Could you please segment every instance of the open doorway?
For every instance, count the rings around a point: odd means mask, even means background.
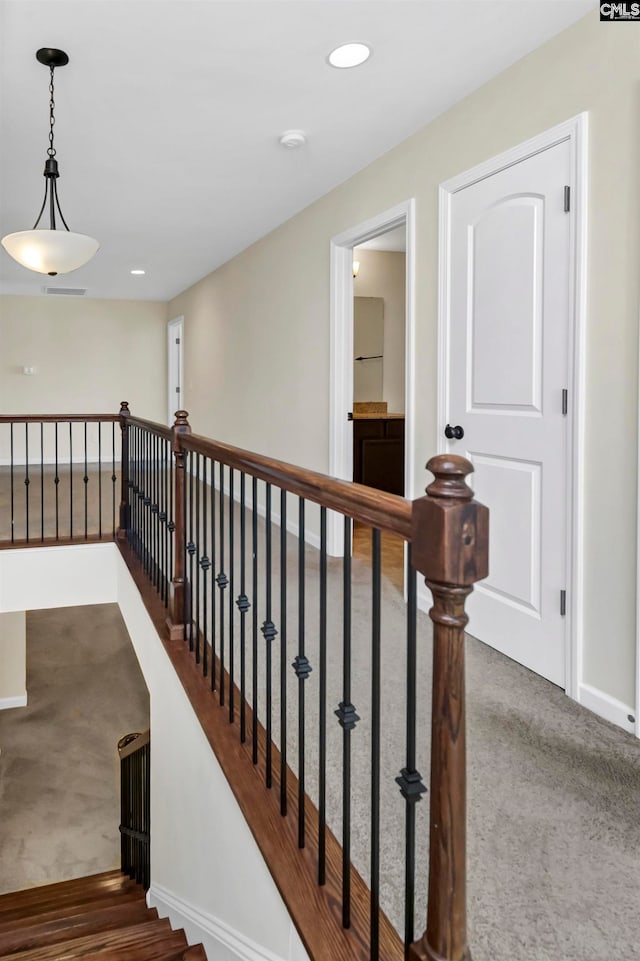
[[[406,228],[403,223],[353,248],[354,332],[353,405],[353,482],[402,496],[405,492],[405,402]],[[382,562],[384,574],[401,591],[404,583],[404,548],[402,539],[395,535],[382,533]],[[355,524],[353,535],[353,555],[365,560],[371,556],[371,531],[364,525]]]
[[[412,498],[414,479],[413,429],[414,399],[414,202],[410,200],[332,239],[332,276],[330,474]],[[383,543],[383,573],[391,566],[395,571],[394,580],[401,590],[404,579],[404,547],[401,541],[394,545]],[[329,529],[329,551],[335,555],[343,553],[342,526],[337,520]],[[353,555],[369,556],[367,539],[369,532],[354,531]]]

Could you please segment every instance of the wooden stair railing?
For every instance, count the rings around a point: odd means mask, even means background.
[[[124,401],[118,415],[0,417],[9,432],[11,468],[0,476],[0,546],[34,546],[48,542],[44,524],[46,497],[55,495],[55,543],[110,539],[115,535],[117,462],[122,451],[117,539],[178,674],[250,826],[313,961],[390,961],[403,955],[416,961],[470,961],[466,927],[465,603],[474,583],[488,574],[488,513],[464,482],[473,465],[459,456],[434,456],[426,466],[435,476],[424,497],[410,503],[399,497],[326,476],[192,434],[186,411],[178,411],[172,428],[134,417]],[[406,846],[404,946],[379,907],[380,857],[380,753],[381,547],[384,534],[395,534],[407,541],[407,735],[405,763],[396,779],[405,803]],[[351,700],[351,542],[355,522],[372,527],[371,662],[371,869],[367,884],[351,864],[350,810],[351,736],[360,719]],[[291,625],[273,623],[273,524],[279,522],[280,557],[287,557],[287,526],[298,526],[297,576],[299,606],[293,667],[297,681],[298,729],[304,735],[305,690],[312,668],[319,679],[319,775],[317,807],[306,794],[304,736],[297,742],[297,772],[291,770],[287,753],[286,671],[290,665]],[[415,806],[426,789],[416,768],[416,700],[421,691],[416,669],[416,571],[422,575],[433,596],[433,656],[428,900],[426,930],[415,939],[413,909],[414,891],[425,882],[415,876]],[[342,837],[340,843],[327,826],[326,782],[327,670],[327,511],[343,516],[343,699],[334,711],[343,733]],[[305,614],[307,501],[319,506],[319,612],[317,664],[310,665]],[[70,488],[79,471],[81,524],[76,524],[71,490],[68,536],[59,525],[59,453],[60,423],[70,436],[64,464]],[[276,642],[280,652],[280,751],[273,740],[271,656]],[[29,512],[32,480],[40,499],[40,530],[30,537]],[[257,636],[265,679],[266,701],[258,715]],[[95,533],[88,521],[89,490],[98,491],[100,505]],[[111,495],[112,530],[104,529],[103,469]],[[289,577],[286,561],[280,565],[280,597],[285,613]],[[14,470],[14,445],[20,429],[25,441]],[[47,451],[52,452],[51,490],[45,490]],[[28,454],[40,437],[36,472]],[[273,518],[273,490],[280,491],[278,519]],[[112,426],[105,455],[103,424]],[[87,425],[96,423],[97,434],[87,442]],[[27,537],[16,537],[16,521],[23,524]],[[74,429],[84,434],[80,457]],[[265,555],[258,585],[258,550]],[[51,438],[45,438],[46,424],[53,424]],[[295,518],[287,513],[297,497]],[[253,670],[248,685],[245,667]],[[115,422],[121,426],[116,445]]]
[[[121,837],[121,871],[143,887],[145,891],[149,889],[150,883],[150,730],[143,733],[129,733],[120,739],[117,746],[120,763],[120,783],[121,815],[119,829]]]
[[[119,535],[132,548],[167,611],[165,639],[177,669],[312,958],[391,959],[403,951],[379,904],[379,765],[379,692],[381,532],[397,534],[409,544],[408,589],[409,676],[407,681],[408,721],[407,763],[396,780],[406,802],[407,864],[412,863],[414,807],[425,789],[415,765],[415,704],[418,679],[415,675],[415,571],[421,573],[432,594],[433,656],[428,903],[426,930],[414,940],[412,906],[415,881],[407,876],[404,956],[421,961],[470,961],[466,925],[466,795],[464,638],[466,597],[488,571],[488,510],[475,501],[465,479],[474,468],[465,458],[444,455],[432,458],[426,466],[435,476],[424,497],[410,503],[401,498],[320,474],[192,434],[186,411],[178,411],[173,429],[131,416],[125,404],[122,412],[123,448],[130,452],[123,470],[123,512],[129,524]],[[326,717],[323,689],[326,667],[327,509],[343,515],[345,525],[344,582],[350,598],[350,542],[354,520],[372,528],[373,707],[372,726],[372,842],[370,891],[348,860],[349,840],[343,829],[343,849],[327,827],[325,789],[321,776],[317,808],[305,794],[304,747],[298,757],[298,777],[287,765],[285,729],[280,752],[272,741],[270,652],[278,632],[272,618],[272,489],[280,490],[280,556],[286,556],[288,499],[298,497],[298,569],[303,615],[298,624],[299,650],[293,664],[299,684],[298,708],[304,721],[304,688],[311,668],[304,647],[305,503],[320,505],[320,765],[322,771]],[[234,638],[234,617],[239,619],[240,651],[243,658],[251,608],[255,657],[257,620],[244,560],[247,543],[252,556],[254,593],[258,547],[264,548],[266,577],[263,633],[267,678],[265,718],[253,716],[257,697],[254,669],[252,698],[234,660],[234,643],[224,639],[225,628]],[[238,739],[248,761],[264,769],[266,788],[279,791],[280,820],[263,810],[275,793],[269,789],[256,805],[254,777],[239,773]],[[350,756],[349,736],[359,718],[349,696],[350,665],[345,654],[345,696],[336,713],[344,734],[345,756]],[[299,867],[291,869],[297,839],[299,861],[318,883],[313,892]],[[264,516],[263,540],[257,537],[257,512]],[[241,541],[241,562],[234,561],[235,539]],[[343,925],[340,938],[328,930],[335,923]],[[180,651],[190,654],[198,679]],[[330,878],[342,870],[342,887]],[[345,798],[342,815],[349,817],[349,801]],[[282,700],[286,692],[286,678],[280,678]],[[258,481],[264,495],[258,511]],[[281,671],[287,657],[285,644],[281,658]],[[239,520],[233,513],[239,497]],[[213,610],[218,587],[218,612]],[[247,499],[246,478],[252,486]]]

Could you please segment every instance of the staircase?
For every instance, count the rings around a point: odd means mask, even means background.
[[[119,871],[113,871],[93,876],[29,889],[0,896],[0,958],[15,961],[50,961],[89,958],[101,961],[207,961],[202,945],[188,947],[183,930],[173,931],[168,920],[158,920],[157,910],[146,907],[144,890]]]

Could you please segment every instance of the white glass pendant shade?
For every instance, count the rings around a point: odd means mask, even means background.
[[[51,276],[70,272],[86,264],[95,254],[100,246],[97,240],[85,235],[59,229],[36,229],[9,234],[2,239],[1,243],[12,258],[28,269]]]

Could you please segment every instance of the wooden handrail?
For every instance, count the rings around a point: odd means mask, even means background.
[[[171,440],[172,436],[172,428],[160,423],[134,416],[130,414],[128,416],[128,422],[130,426],[135,426],[146,430],[167,440]]]
[[[118,753],[120,759],[126,758],[150,742],[150,728],[146,731],[141,733],[133,732],[122,737],[118,743]]]
[[[42,414],[31,415],[11,414],[2,414],[0,417],[0,423],[94,423],[98,422],[105,423],[118,422],[119,418],[119,414]]]
[[[176,464],[172,487],[174,521],[167,523],[166,509],[136,487],[137,500],[174,534],[175,554],[165,576],[171,579],[168,641],[176,641],[185,635],[185,626],[198,618],[187,598],[185,503],[186,454],[193,452],[382,531],[396,534],[412,544],[412,562],[432,593],[433,651],[430,807],[429,889],[426,931],[408,951],[411,961],[470,961],[466,927],[466,780],[464,631],[468,620],[464,605],[475,583],[488,575],[488,510],[475,501],[465,479],[474,467],[462,457],[439,455],[426,464],[436,477],[423,498],[412,501],[193,434],[185,411],[178,411],[173,427],[131,416],[127,402],[122,402],[119,414],[57,415],[0,415],[0,423],[120,423],[122,442],[121,496],[119,537],[123,547],[131,525],[131,489],[129,485],[130,427],[145,431],[170,443]],[[125,759],[150,742],[148,731],[119,746],[120,757]],[[418,771],[402,771],[401,790],[408,802],[416,796]],[[23,546],[21,541],[5,546]]]
[[[196,452],[282,488],[294,494],[341,513],[374,528],[397,534],[406,540],[411,540],[412,534],[411,519],[411,503],[402,497],[336,478],[225,444],[194,434],[182,434],[179,444],[183,450]]]

